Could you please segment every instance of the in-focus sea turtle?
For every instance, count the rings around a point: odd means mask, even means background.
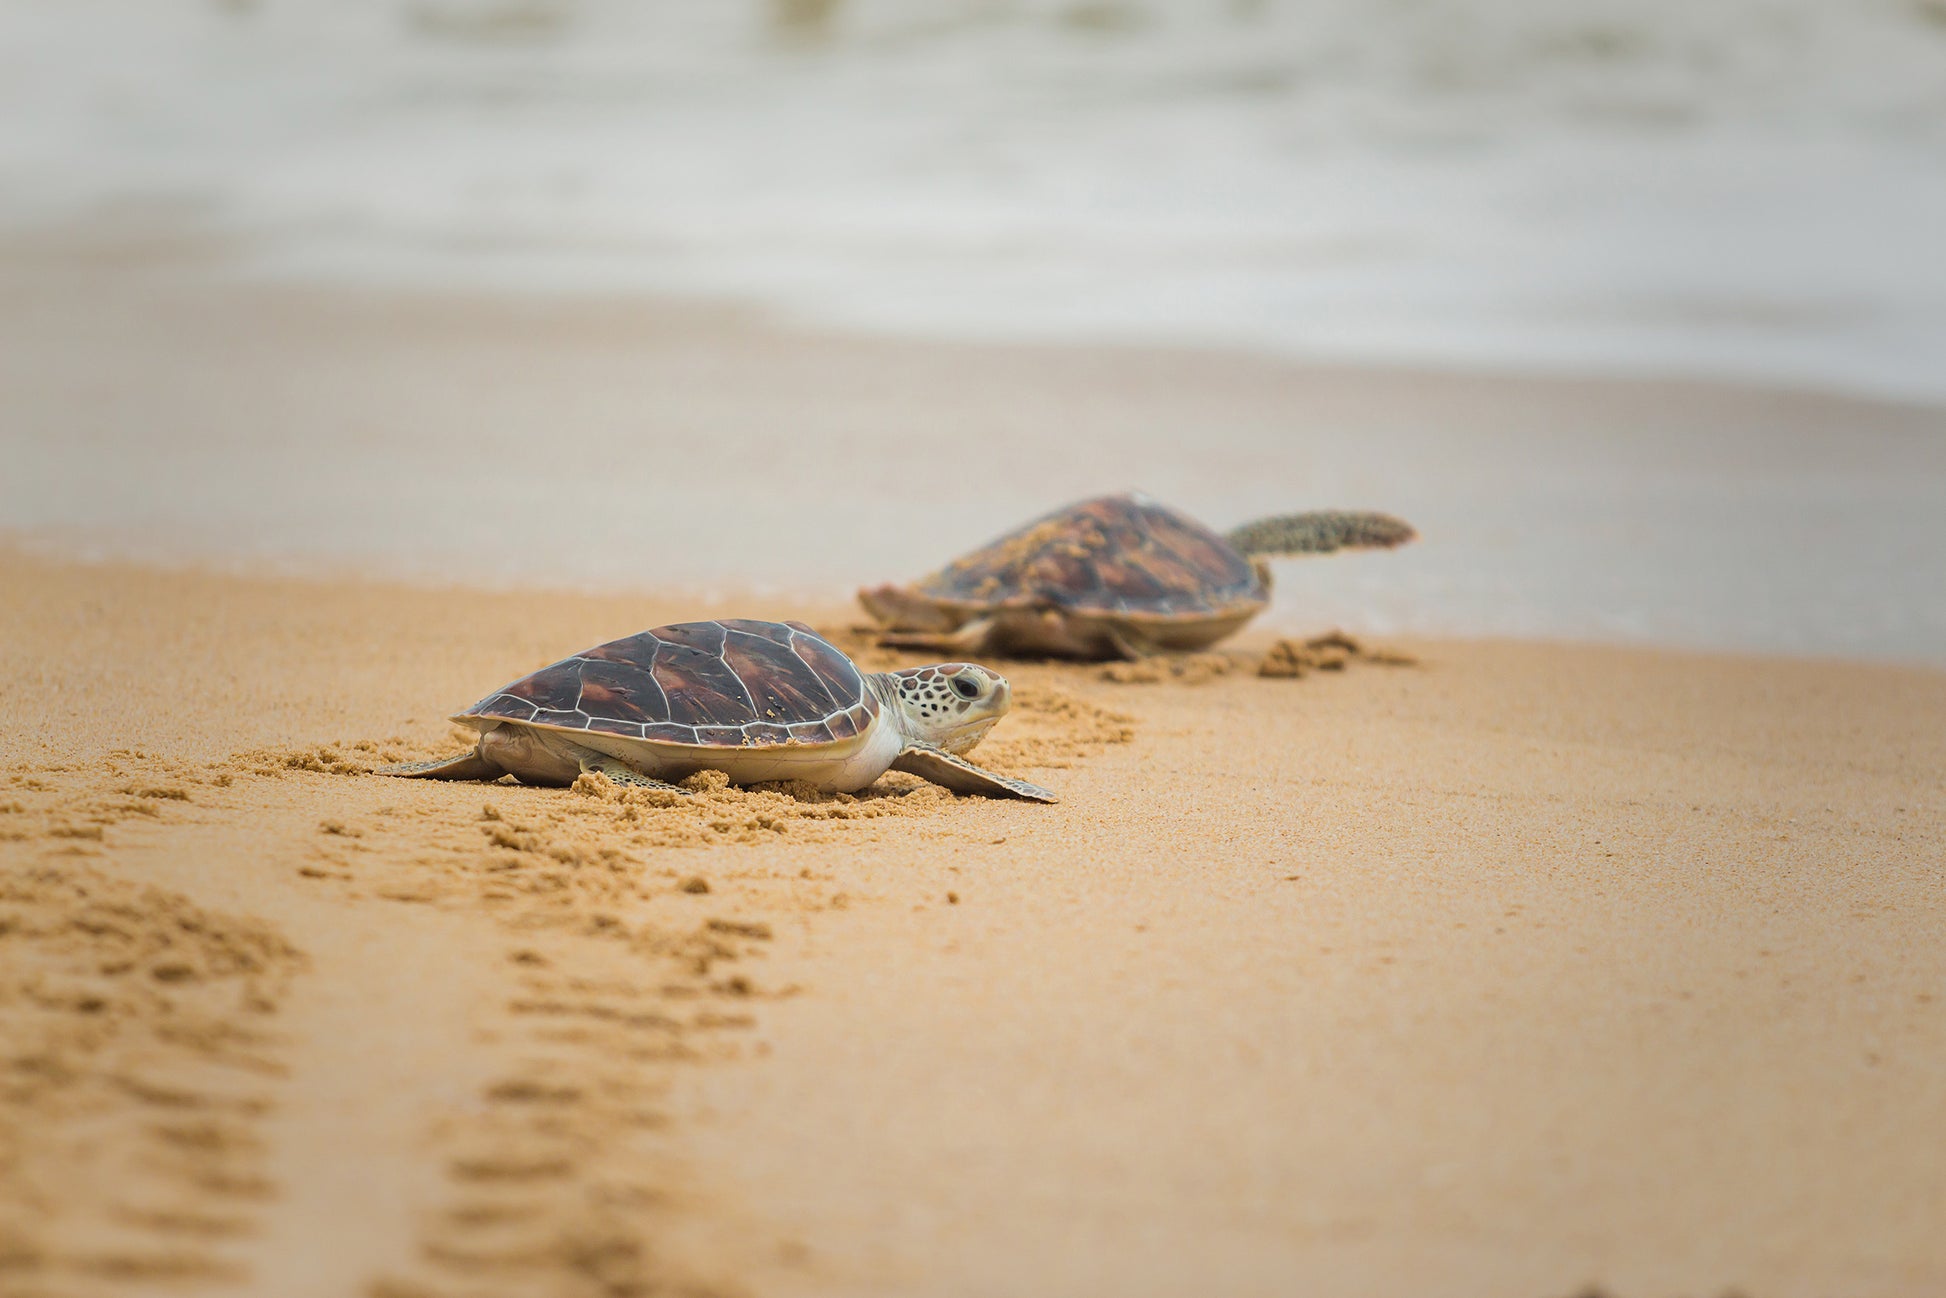
[[[860,603],[884,627],[887,644],[946,648],[954,652],[1134,659],[1154,653],[1198,651],[1237,631],[1269,602],[1271,575],[1265,556],[1321,553],[1354,548],[1392,548],[1416,538],[1415,529],[1388,514],[1323,510],[1261,519],[1222,535],[1141,493],[1094,498],[1056,511],[967,554],[911,586],[884,586],[859,592]]]
[[[666,788],[701,769],[723,771],[736,783],[801,780],[829,790],[855,792],[895,768],[956,791],[1055,802],[1055,794],[1036,785],[984,770],[962,758],[1010,708],[1010,687],[1003,677],[975,663],[946,663],[886,673],[864,674],[847,656],[802,623],[725,620],[667,625],[588,649],[503,687],[452,719],[481,733],[473,750],[450,758],[383,768],[385,774],[423,778],[493,780],[510,773],[526,784],[566,785],[585,772],[599,772],[620,784]]]

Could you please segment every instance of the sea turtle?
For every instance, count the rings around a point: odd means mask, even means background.
[[[481,732],[474,749],[450,758],[383,768],[383,774],[433,779],[492,780],[510,773],[526,784],[563,785],[596,771],[621,784],[679,790],[671,783],[702,770],[723,771],[736,783],[800,780],[837,792],[861,790],[890,768],[905,771],[959,792],[1054,802],[1056,795],[1039,786],[981,769],[962,758],[1010,708],[1010,687],[1003,677],[980,665],[960,662],[865,674],[843,653],[803,623],[720,619],[659,627],[581,652],[499,689],[451,720]]]
[[[887,586],[859,591],[860,603],[883,626],[886,644],[946,648],[953,652],[1134,659],[1153,653],[1201,650],[1238,630],[1268,603],[1272,575],[1264,556],[1394,547],[1416,538],[1415,529],[1388,514],[1325,510],[1260,519],[1222,535],[1140,492],[1088,500],[1057,510],[954,561],[911,586]]]

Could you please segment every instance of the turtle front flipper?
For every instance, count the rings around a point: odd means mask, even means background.
[[[1338,550],[1393,548],[1416,539],[1417,530],[1396,517],[1379,512],[1326,510],[1263,518],[1243,525],[1226,534],[1225,540],[1243,555],[1291,555],[1334,552]]]
[[[446,758],[409,762],[376,768],[374,774],[408,778],[491,781],[499,779],[505,772],[482,756],[477,747],[464,753]]]
[[[891,769],[913,774],[958,793],[973,793],[991,797],[1010,797],[1050,804],[1060,801],[1055,793],[1038,785],[985,770],[934,745],[916,743],[907,747],[891,765]]]

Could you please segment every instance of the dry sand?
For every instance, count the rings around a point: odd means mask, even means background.
[[[1946,673],[1496,642],[1401,645],[1420,661],[1259,678],[1264,637],[1175,673],[1015,667],[1020,703],[981,757],[1059,788],[1058,807],[955,798],[896,776],[856,801],[717,789],[679,807],[631,793],[388,781],[365,773],[376,760],[443,750],[448,710],[560,653],[698,610],[667,600],[439,590],[84,565],[5,552],[0,579],[0,1290],[8,1293],[467,1294],[1566,1294],[1934,1294],[1946,1289],[1946,943]],[[775,607],[841,628],[848,612]]]

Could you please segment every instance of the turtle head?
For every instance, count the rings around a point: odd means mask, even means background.
[[[943,663],[882,674],[883,695],[904,733],[911,739],[937,746],[959,755],[974,747],[1011,706],[1010,688],[1005,678],[982,666],[966,663]]]

